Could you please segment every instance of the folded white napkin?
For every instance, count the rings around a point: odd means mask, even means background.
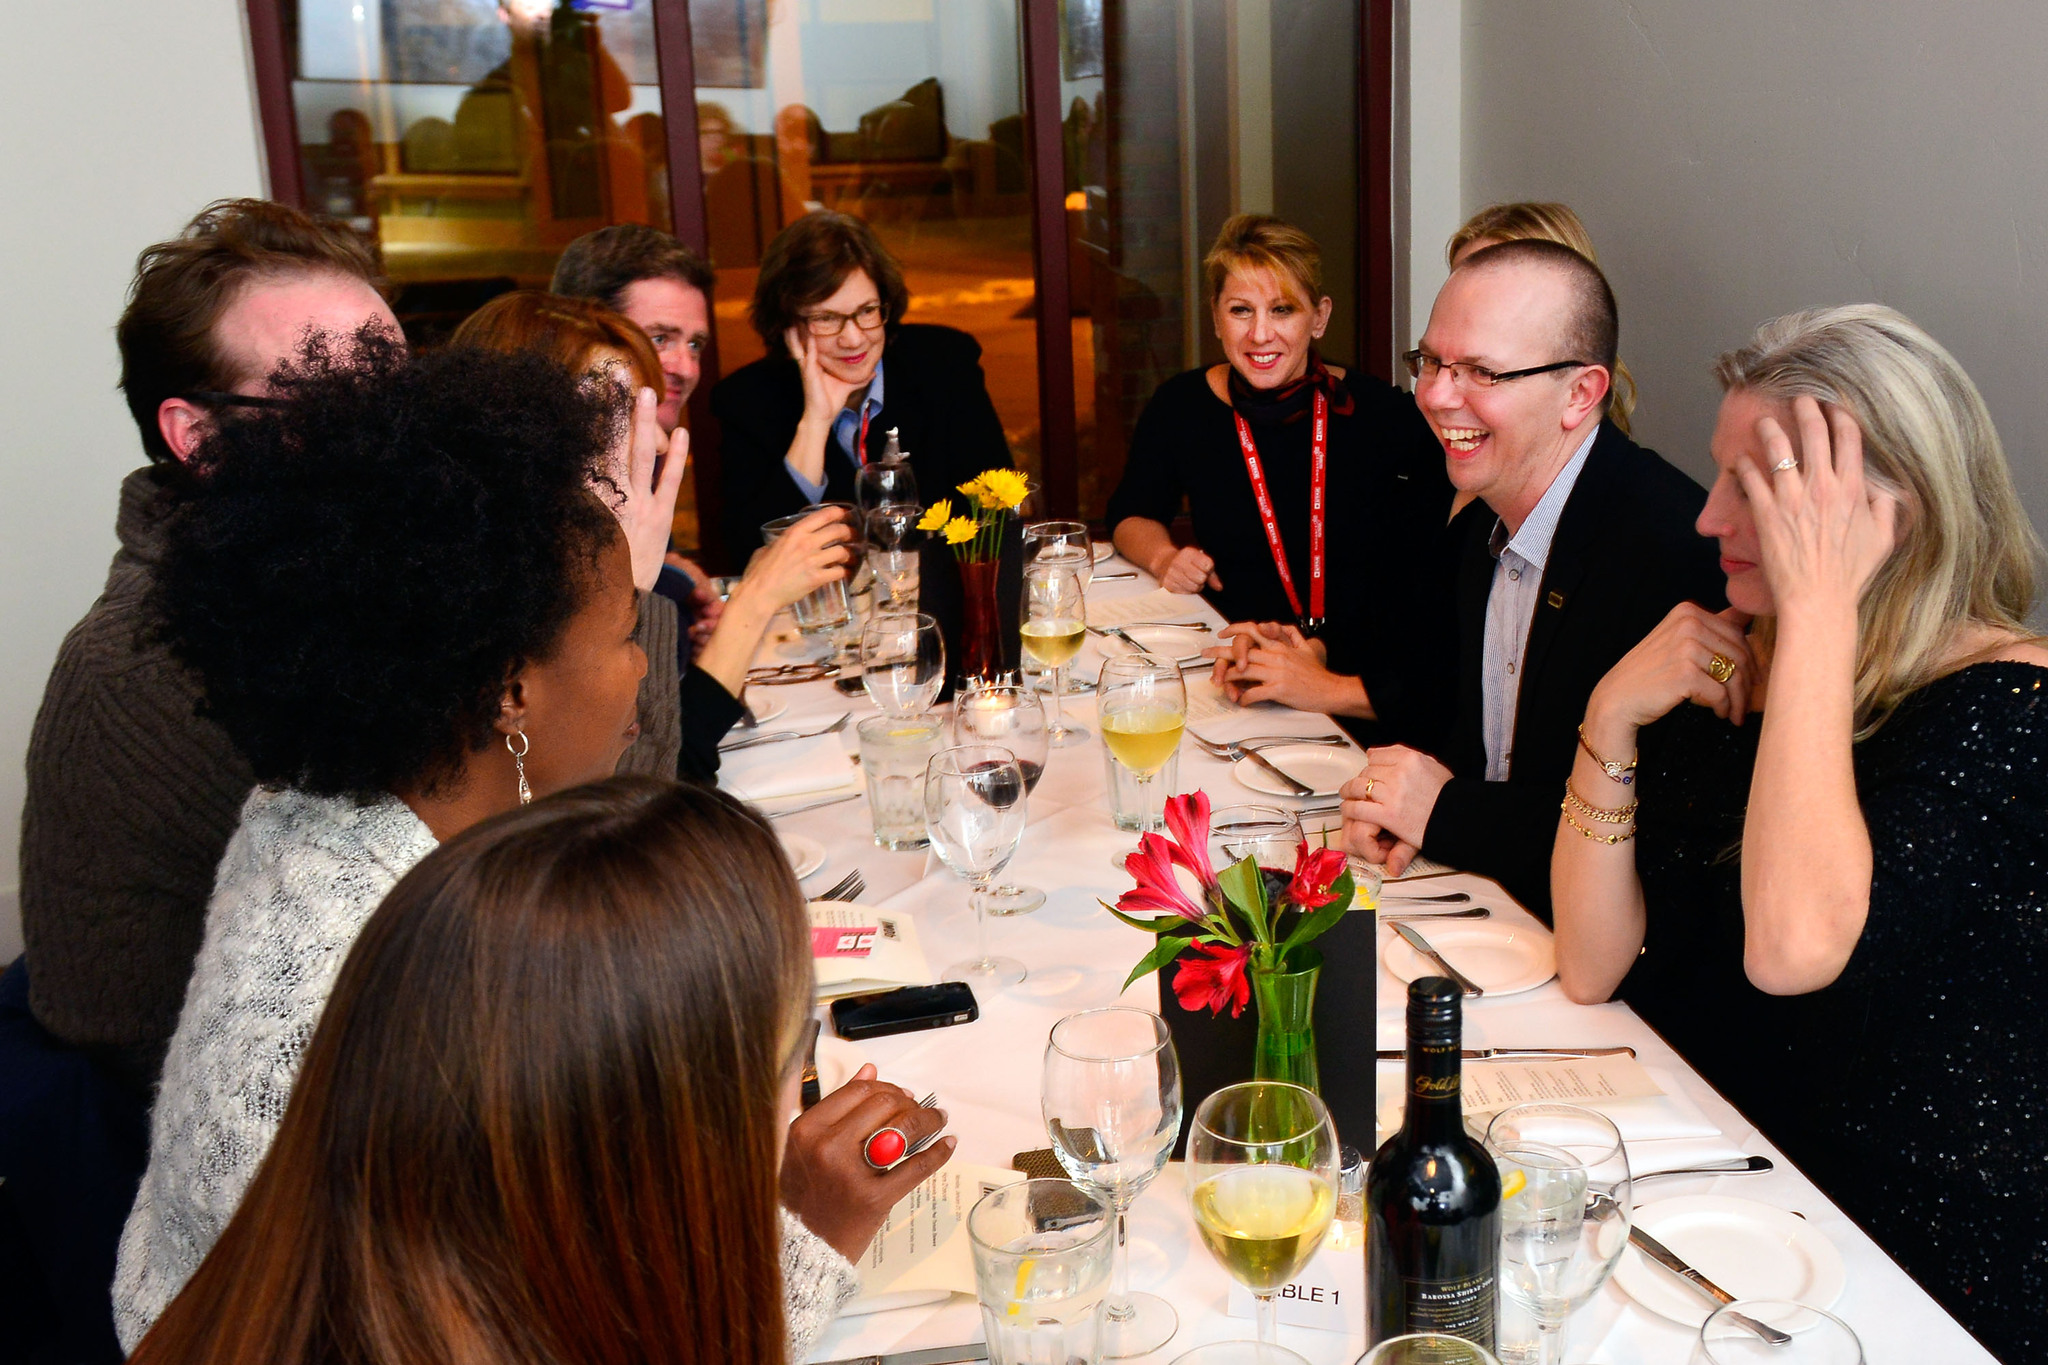
[[[719,786],[742,800],[757,801],[777,797],[818,794],[859,788],[860,771],[835,733],[803,739],[756,745],[725,754],[721,758]]]
[[[1653,1067],[1644,1067],[1664,1094],[1653,1096],[1609,1100],[1590,1106],[1611,1118],[1627,1143],[1686,1138],[1696,1139],[1720,1136],[1720,1130],[1691,1099],[1684,1095],[1676,1077],[1668,1071]]]

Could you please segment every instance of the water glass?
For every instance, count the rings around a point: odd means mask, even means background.
[[[1432,1333],[1417,1333],[1385,1339],[1361,1356],[1354,1365],[1500,1365],[1495,1356],[1479,1345],[1460,1338]]]
[[[872,615],[861,629],[859,644],[862,684],[872,702],[886,715],[904,717],[920,714],[932,707],[946,679],[944,643],[936,620],[928,614],[894,613]]]
[[[1212,812],[1210,828],[1212,862],[1220,869],[1250,856],[1259,867],[1292,875],[1303,834],[1296,813],[1268,805],[1247,804],[1219,807]]]
[[[990,1365],[1098,1365],[1115,1225],[1111,1204],[1100,1192],[1067,1180],[1034,1179],[1003,1186],[984,1195],[967,1214],[967,1225]]]
[[[852,619],[847,579],[843,578],[823,585],[795,602],[792,609],[798,630],[805,635],[830,635],[844,630]],[[764,544],[772,544],[791,528],[824,507],[852,511],[847,504],[825,503],[810,505],[800,511],[768,521],[761,527]]]
[[[944,743],[944,718],[928,715],[902,718],[885,715],[866,718],[857,725],[861,763],[876,846],[895,851],[922,849],[928,846],[923,787],[928,762]]]
[[[1187,1150],[1188,1196],[1199,1236],[1227,1273],[1251,1291],[1256,1302],[1257,1342],[1224,1342],[1198,1348],[1177,1358],[1188,1365],[1307,1364],[1299,1355],[1275,1345],[1277,1293],[1300,1273],[1324,1242],[1334,1216],[1339,1182],[1339,1147],[1334,1124],[1320,1097],[1306,1088],[1276,1081],[1251,1081],[1219,1089],[1201,1103],[1190,1126]]]
[[[967,689],[955,697],[952,738],[956,744],[992,743],[1012,750],[1023,773],[1027,794],[1034,790],[1048,759],[1049,740],[1045,710],[1037,694],[1022,684],[1011,682],[990,684],[971,678]],[[1007,883],[990,887],[984,900],[987,913],[1000,917],[1027,914],[1045,905],[1045,892],[1032,886]]]
[[[1859,1337],[1844,1321],[1825,1311],[1787,1300],[1747,1299],[1724,1305],[1707,1318],[1700,1331],[1698,1358],[1701,1365],[1823,1365],[1862,1365],[1865,1358]],[[1773,1345],[1737,1319],[1741,1318],[1764,1323],[1792,1336],[1789,1343]]]
[[[876,610],[884,612],[915,612],[918,606],[920,586],[920,554],[915,548],[888,549],[871,542],[867,561],[873,575]]]
[[[1503,1297],[1535,1319],[1537,1339],[1496,1343],[1501,1360],[1519,1365],[1563,1365],[1566,1318],[1604,1285],[1627,1246],[1631,1220],[1631,1175],[1625,1145],[1611,1118],[1572,1104],[1522,1104],[1499,1112],[1488,1125],[1485,1144],[1497,1161],[1502,1176],[1500,1289]]]
[[[1103,1356],[1117,1358],[1148,1354],[1168,1342],[1178,1329],[1177,1313],[1162,1297],[1131,1293],[1125,1213],[1165,1166],[1178,1136],[1183,1111],[1178,1055],[1163,1019],[1150,1011],[1118,1006],[1080,1012],[1061,1019],[1051,1031],[1044,1059],[1041,1091],[1042,1111],[1056,1157],[1072,1177],[1106,1193],[1117,1211],[1116,1254],[1104,1330]]]
[[[1178,750],[1169,756],[1164,766],[1148,777],[1139,775],[1119,761],[1106,746],[1103,751],[1109,810],[1115,828],[1129,832],[1161,831],[1164,827],[1163,812],[1164,799],[1178,792]],[[1115,865],[1121,870],[1123,854],[1118,854]]]
[[[997,745],[958,745],[936,754],[927,765],[924,790],[926,824],[932,850],[954,873],[971,884],[970,906],[976,921],[978,956],[948,967],[944,979],[960,979],[1000,986],[1019,984],[1027,975],[1025,965],[1012,958],[991,956],[988,950],[986,888],[1015,855],[1028,814],[1024,777],[1011,750]]]

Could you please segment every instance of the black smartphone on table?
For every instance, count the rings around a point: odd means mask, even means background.
[[[911,986],[883,992],[840,998],[831,1004],[831,1013],[835,1031],[841,1039],[855,1040],[968,1023],[978,1018],[978,1005],[968,985],[963,982],[945,982],[927,986]]]

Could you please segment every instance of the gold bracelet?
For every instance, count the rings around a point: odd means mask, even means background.
[[[1568,777],[1565,788],[1567,805],[1592,819],[1613,824],[1625,824],[1633,820],[1640,805],[1639,799],[1630,801],[1623,808],[1613,809],[1597,807],[1585,801],[1576,791]]]
[[[1610,846],[1618,845],[1635,837],[1636,829],[1634,825],[1615,834],[1603,835],[1579,823],[1573,816],[1568,804],[1561,802],[1560,808],[1566,822],[1586,839]]]
[[[1587,738],[1583,723],[1578,726],[1578,739],[1587,754],[1594,759],[1608,778],[1622,785],[1632,784],[1638,759],[1632,758],[1625,764],[1606,759],[1593,748]]]

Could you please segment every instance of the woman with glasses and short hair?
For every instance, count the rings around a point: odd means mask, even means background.
[[[1323,293],[1319,247],[1304,231],[1275,217],[1245,213],[1226,221],[1203,262],[1212,322],[1225,363],[1187,371],[1159,385],[1138,421],[1124,473],[1106,513],[1118,551],[1178,593],[1203,593],[1230,622],[1215,679],[1246,701],[1270,700],[1371,721],[1400,685],[1381,666],[1385,652],[1368,650],[1372,625],[1399,611],[1405,586],[1446,522],[1452,494],[1440,446],[1408,395],[1384,382],[1325,363],[1315,345],[1329,324],[1333,301]],[[1192,523],[1193,543],[1177,546],[1169,528],[1185,504]],[[1311,506],[1320,495],[1327,513],[1319,536]]]
[[[903,321],[910,300],[901,269],[862,219],[820,210],[796,220],[775,237],[763,258],[750,316],[770,354],[727,375],[711,392],[711,407],[720,422],[725,551],[729,565],[740,565],[762,544],[761,525],[815,502],[853,502],[857,470],[884,450],[888,430],[896,428],[925,502],[953,494],[956,486],[986,469],[1012,466],[1011,452],[982,374],[979,343],[954,328]]]

